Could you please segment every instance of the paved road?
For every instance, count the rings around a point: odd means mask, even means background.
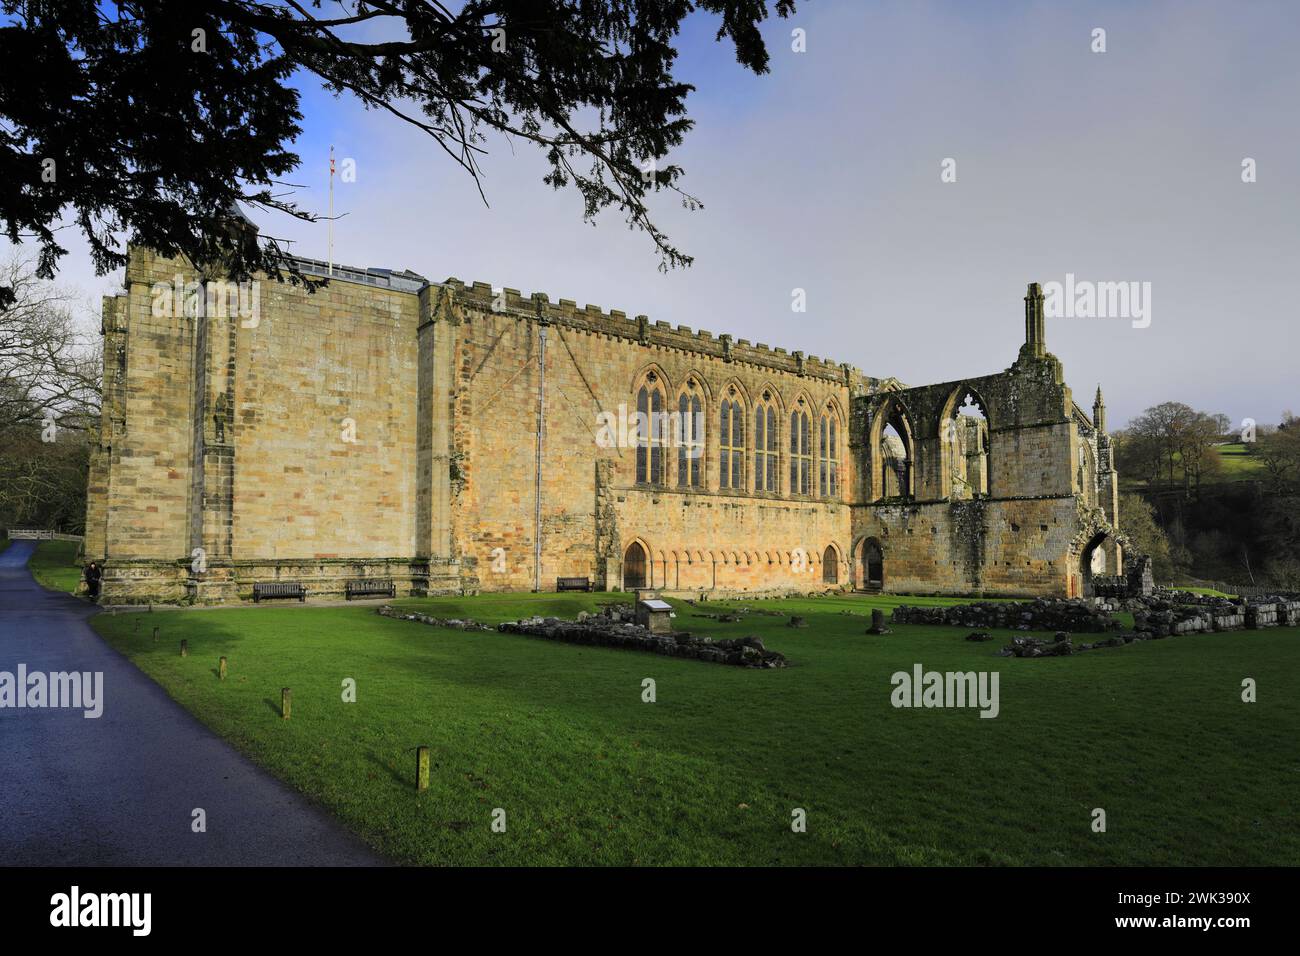
[[[86,719],[81,710],[0,708],[0,865],[376,865],[385,862],[328,815],[263,772],[195,720],[140,671],[101,640],[86,623],[94,608],[72,597],[45,591],[36,584],[25,566],[35,542],[15,541],[0,556],[0,670],[14,674],[21,662],[29,672],[103,671],[105,707],[99,719]],[[198,806],[207,811],[207,833],[191,832],[191,811]]]

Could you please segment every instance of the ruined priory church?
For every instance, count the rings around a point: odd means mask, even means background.
[[[220,281],[185,262],[131,247],[124,292],[104,299],[103,427],[91,459],[85,557],[103,562],[103,603],[219,603],[244,601],[268,581],[301,584],[308,599],[343,596],[351,580],[389,580],[398,595],[554,590],[562,577],[608,591],[648,587],[685,595],[857,589],[926,594],[1079,596],[1123,566],[1116,477],[1100,388],[1090,414],[1077,404],[1044,338],[1044,296],[1036,283],[1024,298],[1024,345],[1006,370],[918,388],[866,375],[851,366],[722,334],[477,282],[431,282],[411,272],[294,262],[305,275],[333,277],[318,291],[264,279],[226,309],[183,294],[190,284]]]

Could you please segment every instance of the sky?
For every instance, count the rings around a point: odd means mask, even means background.
[[[656,221],[695,264],[663,274],[650,240],[612,214],[584,224],[578,194],[544,186],[545,159],[531,144],[489,137],[483,204],[471,180],[422,134],[389,116],[331,96],[304,77],[299,203],[325,212],[329,146],[356,162],[357,182],[336,185],[335,262],[411,269],[435,281],[452,276],[561,297],[850,363],[868,374],[918,385],[992,373],[1011,365],[1023,336],[1023,298],[1028,282],[1137,282],[1150,291],[1145,318],[1048,316],[1046,336],[1080,404],[1089,408],[1098,383],[1105,389],[1111,429],[1163,400],[1267,423],[1300,404],[1296,391],[1296,308],[1290,284],[1300,271],[1300,57],[1300,3],[1245,0],[1112,3],[806,0],[793,18],[766,24],[772,72],[758,77],[738,66],[729,43],[715,43],[716,19],[698,12],[686,20],[678,76],[698,87],[687,103],[696,127],[669,160],[685,167],[684,188],[704,201],[704,209],[688,213],[666,194],[652,206]],[[327,225],[253,213],[263,231],[291,239],[297,254],[325,259]],[[72,241],[59,278],[90,301],[121,286],[121,274],[95,278],[83,245]],[[806,312],[791,310],[795,289],[805,291]],[[804,30],[806,51],[792,50],[794,28]],[[1254,160],[1255,182],[1242,182],[1246,159]],[[1105,52],[1094,52],[1096,29],[1105,30]]]

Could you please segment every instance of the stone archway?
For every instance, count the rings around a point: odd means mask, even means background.
[[[629,591],[647,587],[647,566],[648,558],[645,548],[637,541],[633,541],[626,550],[623,563],[623,591]]]
[[[822,584],[837,585],[839,581],[839,556],[834,545],[827,545],[822,556]]]
[[[1079,597],[1094,597],[1093,578],[1105,576],[1118,576],[1122,574],[1122,548],[1120,542],[1110,532],[1102,530],[1096,532],[1081,550],[1077,569],[1080,583]]]
[[[883,549],[879,540],[874,537],[868,537],[860,545],[860,564],[861,572],[860,589],[870,591],[882,591],[884,587],[884,568]]]

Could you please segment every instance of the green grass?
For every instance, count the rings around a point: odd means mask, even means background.
[[[1211,446],[1209,451],[1218,458],[1221,467],[1217,472],[1211,471],[1204,477],[1207,483],[1226,483],[1264,479],[1266,475],[1263,463],[1254,453],[1254,446],[1246,443],[1238,442]],[[1127,472],[1120,472],[1121,491],[1141,491],[1147,487],[1147,481]],[[1181,454],[1173,456],[1177,465],[1174,487],[1182,487]],[[1160,474],[1156,488],[1169,488],[1167,469]]]
[[[82,567],[77,557],[79,545],[76,541],[42,540],[37,543],[37,547],[29,560],[29,567],[37,582],[47,589],[75,594],[82,577]]]
[[[1212,451],[1218,455],[1222,470],[1222,478],[1229,481],[1263,478],[1263,463],[1254,455],[1252,446],[1245,443],[1233,443],[1213,447]]]
[[[921,599],[844,597],[744,603],[806,616],[808,629],[787,629],[782,618],[751,614],[735,625],[709,621],[677,601],[679,628],[717,637],[757,633],[794,663],[788,670],[759,671],[491,633],[463,632],[380,618],[371,608],[271,608],[96,616],[95,628],[206,724],[294,787],[323,804],[390,858],[412,864],[1042,864],[1300,864],[1300,829],[1294,811],[1300,791],[1300,633],[1296,629],[1179,637],[1056,659],[1022,660],[993,657],[1009,632],[988,643],[967,643],[964,629],[897,625],[888,637],[865,636],[870,608]],[[919,662],[927,669],[999,671],[1001,716],[981,720],[976,710],[892,708],[890,675]],[[483,596],[398,602],[430,613],[496,622],[534,613],[572,615],[612,598],[611,594]],[[414,791],[415,746],[432,748],[431,785],[423,795]],[[1242,677],[1259,680],[1259,704],[1240,702]],[[293,717],[279,719],[280,688],[293,688]],[[1092,809],[1107,811],[1108,833],[1091,832]],[[792,809],[807,810],[807,833],[791,832]],[[657,681],[657,703],[642,703],[642,679]],[[357,703],[341,701],[343,679],[357,681]],[[491,813],[506,810],[507,833],[491,832]],[[219,656],[229,658],[229,680],[215,677]]]
[[[1170,585],[1176,589],[1199,595],[1222,598],[1235,598],[1236,595],[1211,588],[1198,586],[1182,585]]]

